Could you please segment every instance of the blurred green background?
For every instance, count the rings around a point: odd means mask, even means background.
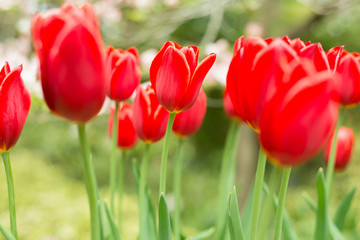
[[[207,115],[200,131],[186,142],[183,190],[183,229],[187,236],[214,225],[219,172],[224,141],[229,122],[222,110],[223,86],[232,52],[232,46],[235,40],[242,35],[257,35],[265,37],[300,37],[303,41],[321,42],[325,50],[337,45],[344,45],[348,51],[360,51],[360,3],[355,0],[174,0],[105,0],[92,2],[100,20],[105,44],[121,48],[136,46],[140,50],[143,81],[148,81],[148,68],[154,55],[165,41],[174,40],[183,45],[198,45],[202,56],[212,51],[219,53],[216,64],[203,84],[208,97]],[[20,239],[33,240],[46,240],[89,239],[88,206],[82,171],[82,163],[77,136],[76,126],[51,114],[42,100],[40,85],[36,80],[37,62],[31,44],[30,22],[34,12],[61,6],[62,1],[20,0],[0,0],[0,61],[2,66],[7,59],[12,67],[18,64],[24,64],[23,79],[32,93],[32,105],[28,119],[20,139],[11,153],[11,158],[15,183],[18,224]],[[318,168],[324,165],[321,153],[314,160],[293,170],[286,206],[301,239],[309,239],[313,236],[315,217],[301,197],[301,191],[307,191],[315,200],[315,178]],[[108,181],[110,150],[110,141],[107,134],[108,107],[87,126],[96,172],[102,195],[108,197]],[[126,240],[137,239],[137,200],[131,166],[131,158],[140,159],[144,146],[140,141],[136,147],[126,154],[124,216],[123,235]],[[253,176],[256,162],[257,146],[256,136],[245,125],[241,132],[242,139],[239,148],[239,166],[237,170],[237,183],[240,194],[240,203],[244,204]],[[330,205],[333,212],[341,199],[354,185],[359,186],[359,162],[360,144],[358,140],[349,168],[345,171],[336,175],[333,194]],[[158,193],[161,148],[162,142],[154,144],[151,151],[152,158],[149,168],[148,181],[155,200]],[[358,216],[360,212],[358,192],[345,227],[346,239],[360,239],[360,226]],[[3,167],[0,163],[0,222],[9,227],[7,189]],[[177,139],[172,135],[170,148],[168,170],[168,198],[170,210],[172,206],[172,185],[173,159],[176,153]],[[360,136],[360,108],[356,107],[345,111],[345,125],[352,127],[356,136]],[[84,1],[69,1],[81,5]]]

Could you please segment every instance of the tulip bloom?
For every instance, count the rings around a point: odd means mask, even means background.
[[[175,134],[181,138],[185,138],[190,136],[196,133],[200,128],[204,119],[206,111],[206,106],[207,98],[205,92],[201,88],[198,97],[193,106],[189,109],[183,112],[179,113],[175,116],[174,123],[172,129]]]
[[[336,146],[336,147],[335,170],[340,171],[345,169],[349,162],[353,151],[354,141],[355,143],[355,137],[353,132],[352,129],[345,127],[340,127],[338,131]],[[330,153],[331,145],[334,137],[334,133],[327,143],[325,150],[325,163],[328,164]]]
[[[107,62],[107,78],[109,81],[108,86],[109,86],[107,95],[113,100],[120,102],[125,100],[129,98],[139,84],[141,79],[141,73],[139,65],[139,55],[138,51],[134,46],[126,50],[116,49],[110,46],[106,48]]]
[[[22,65],[16,67],[11,71],[8,63],[6,62],[0,72],[0,153],[2,153],[10,151],[17,141],[20,135],[26,120],[30,108],[31,100],[30,95],[25,87],[20,75],[22,70]]]
[[[260,141],[264,149],[268,155],[268,159],[274,163],[283,166],[295,166],[307,161],[317,153],[324,145],[334,130],[337,121],[338,111],[338,106],[334,94],[334,85],[333,81],[336,76],[327,71],[317,72],[313,64],[305,59],[301,59],[294,62],[289,66],[284,75],[283,82],[278,85],[277,92],[270,101],[265,104],[260,119]]]
[[[105,62],[103,45],[98,23],[92,5],[86,4],[79,8],[66,3],[59,9],[52,9],[42,16],[39,12],[32,18],[32,33],[34,46],[40,62],[40,72],[41,82],[45,100],[51,111],[71,121],[78,123],[84,123],[88,121],[98,113],[102,106],[106,95]]]
[[[223,100],[223,104],[224,110],[227,116],[231,119],[235,121],[240,122],[241,120],[238,113],[235,110],[233,104],[231,100],[227,88],[224,93]]]
[[[122,149],[125,150],[131,148],[136,144],[137,140],[137,136],[133,123],[133,106],[129,103],[120,103],[117,119],[118,123],[118,137],[117,146]],[[108,128],[109,136],[112,137],[112,131],[115,112],[115,108],[111,108],[110,116],[109,119],[108,124]]]
[[[206,75],[214,63],[216,58],[214,53],[210,54],[203,59],[198,66],[198,60],[199,48],[195,46],[183,47],[174,42],[166,42],[154,59],[150,68],[150,80],[160,104],[169,112],[178,113],[187,110],[193,105],[196,100],[203,81]]]
[[[159,103],[156,97],[154,89],[149,85],[144,90],[140,84],[136,91],[136,98],[135,96],[133,111],[134,109],[134,116],[133,120],[134,126],[139,138],[146,143],[152,143],[158,141],[165,136],[167,121],[168,123],[169,114]]]

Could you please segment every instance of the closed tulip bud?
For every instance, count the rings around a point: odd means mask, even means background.
[[[353,132],[352,129],[345,127],[340,127],[338,131],[338,133],[336,143],[336,151],[335,166],[335,170],[340,171],[345,169],[349,162],[351,157],[355,140],[355,137]],[[332,136],[330,139],[327,143],[325,150],[325,163],[328,164],[330,153],[330,151],[334,137],[334,132]]]
[[[174,122],[172,129],[175,134],[181,138],[185,138],[190,136],[196,133],[200,128],[204,119],[206,111],[206,106],[207,98],[205,93],[201,88],[197,99],[191,108],[187,110],[177,114],[175,117]]]
[[[141,79],[141,73],[139,65],[139,55],[138,51],[134,46],[126,50],[116,49],[110,46],[106,49],[107,61],[106,59],[107,69],[107,78],[109,82],[108,85],[109,86],[107,95],[113,100],[120,102],[125,100],[129,98],[139,84]]]
[[[16,67],[11,71],[8,63],[6,62],[0,72],[0,153],[6,152],[10,151],[17,141],[20,135],[26,120],[30,107],[31,100],[30,95],[25,87],[20,75],[22,70],[22,65]]]
[[[286,166],[295,166],[310,160],[326,143],[334,129],[337,121],[338,113],[338,105],[334,96],[334,86],[333,82],[336,75],[332,74],[328,71],[318,72],[314,69],[312,62],[307,62],[305,58],[298,61],[294,61],[285,72],[283,83],[278,85],[277,92],[270,101],[265,104],[260,119],[260,140],[261,144],[268,155],[268,159],[277,165]]]
[[[231,119],[240,123],[241,119],[239,115],[235,110],[233,104],[231,100],[228,92],[227,89],[226,89],[223,96],[223,104],[224,110],[227,116]]]
[[[45,100],[51,111],[71,121],[78,123],[85,123],[95,116],[100,110],[103,104],[106,94],[105,61],[103,45],[99,27],[92,5],[86,4],[79,8],[66,3],[59,9],[54,9],[50,10],[44,15],[37,13],[32,20],[32,34],[35,50],[38,56],[40,64],[40,72],[41,82]]]
[[[206,75],[214,63],[216,58],[214,53],[207,55],[198,65],[198,60],[199,48],[195,46],[183,47],[174,42],[166,42],[154,59],[150,68],[150,79],[160,104],[169,112],[179,113],[188,109],[193,105],[196,100],[203,81]]]
[[[159,103],[158,99],[156,97],[154,89],[149,84],[146,89],[143,89],[141,85],[137,87],[134,103],[134,116],[133,121],[135,129],[140,139],[147,143],[153,143],[158,141],[162,139],[165,135],[167,122],[168,122],[169,114]]]
[[[136,144],[137,140],[137,135],[134,127],[133,120],[133,106],[129,103],[124,102],[126,103],[121,103],[119,107],[117,119],[118,123],[118,137],[117,146],[122,149],[125,150],[131,148]],[[115,108],[111,108],[111,110],[109,119],[108,124],[108,130],[110,138],[112,137],[112,130],[115,112]]]

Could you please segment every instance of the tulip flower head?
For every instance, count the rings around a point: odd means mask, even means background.
[[[191,108],[187,110],[177,114],[175,117],[174,122],[172,129],[175,134],[179,137],[181,138],[185,138],[190,136],[196,133],[200,128],[204,119],[206,111],[206,104],[207,98],[205,92],[201,88],[197,99]]]
[[[10,151],[17,141],[20,135],[26,120],[30,108],[31,100],[30,95],[25,87],[20,75],[22,70],[22,65],[16,67],[11,71],[9,64],[6,62],[0,72],[0,153],[6,152]]]
[[[337,171],[341,171],[345,169],[350,161],[353,150],[355,139],[354,133],[353,133],[352,129],[345,127],[340,127],[338,131],[338,133],[336,143],[336,148],[335,169]],[[326,145],[324,159],[325,157],[325,163],[328,164],[330,153],[331,146],[334,138],[334,132],[332,136],[330,139],[327,143]]]
[[[106,48],[107,62],[107,78],[109,82],[108,85],[108,91],[107,95],[113,100],[120,102],[125,100],[129,98],[139,84],[141,79],[141,73],[139,65],[139,55],[138,51],[134,46],[126,50],[116,49],[110,46]]]
[[[52,9],[43,15],[39,13],[35,14],[32,20],[32,34],[35,50],[38,56],[40,64],[40,72],[41,82],[45,100],[51,111],[71,121],[78,123],[85,123],[95,116],[100,110],[102,106],[106,95],[105,60],[102,40],[99,27],[93,7],[88,3],[79,8],[71,4],[66,3],[59,9]]]
[[[136,95],[134,101],[134,105],[133,109],[134,111],[133,120],[134,126],[139,138],[146,143],[153,143],[158,141],[162,139],[165,135],[167,122],[168,122],[169,114],[159,103],[158,99],[156,97],[155,92],[151,85],[148,85],[145,90],[140,84],[136,91]]]
[[[240,122],[241,120],[241,119],[239,115],[235,110],[232,102],[228,92],[227,89],[226,89],[223,96],[223,104],[224,110],[227,116],[231,119],[237,122]]]
[[[150,80],[160,104],[169,112],[179,113],[188,109],[193,105],[197,98],[203,81],[206,75],[214,63],[216,58],[214,53],[207,55],[198,65],[198,60],[199,48],[195,46],[183,47],[174,42],[166,42],[154,59],[150,68]]]
[[[133,120],[133,107],[130,103],[124,102],[122,103],[121,103],[119,107],[117,119],[118,123],[118,137],[117,146],[122,149],[125,150],[132,148],[136,143],[137,141],[137,135],[134,127]],[[108,130],[110,138],[112,137],[112,131],[115,112],[115,108],[111,108],[110,117],[109,116],[108,126]]]

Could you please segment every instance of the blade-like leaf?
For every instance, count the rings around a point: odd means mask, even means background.
[[[15,238],[10,231],[8,231],[0,222],[0,231],[6,240],[16,240]]]
[[[122,240],[120,230],[118,228],[114,220],[114,217],[108,207],[106,203],[104,201],[104,206],[105,210],[110,226],[112,237],[112,239],[117,240]]]
[[[239,211],[238,206],[237,195],[235,187],[234,186],[232,193],[230,194],[229,201],[229,225],[230,235],[231,235],[233,239],[239,240],[243,240],[245,239],[243,230]]]
[[[315,238],[313,239],[318,240],[325,240],[329,239],[328,234],[328,225],[327,204],[327,195],[325,181],[323,170],[324,169],[320,168],[317,175],[317,184],[318,204],[318,208],[316,220]]]
[[[215,231],[215,228],[211,227],[213,228],[210,228],[193,236],[191,236],[185,239],[188,240],[199,240],[206,239],[213,235]]]
[[[342,235],[342,234],[335,224],[331,221],[329,221],[329,227],[331,236],[333,240],[345,240],[345,239]]]
[[[159,204],[159,240],[171,240],[171,229],[170,216],[168,211],[168,207],[163,192],[160,197]]]
[[[112,239],[111,225],[107,216],[105,208],[105,202],[98,196],[100,200],[98,204],[98,208],[101,221],[101,240],[112,240],[113,238]]]
[[[354,187],[346,196],[342,201],[339,206],[336,212],[334,219],[334,223],[340,231],[342,231],[346,217],[351,205],[356,189],[356,187]]]
[[[317,208],[316,204],[312,199],[306,192],[302,192],[302,194],[301,194],[303,198],[311,210],[315,211],[313,212],[315,213],[317,212]]]

